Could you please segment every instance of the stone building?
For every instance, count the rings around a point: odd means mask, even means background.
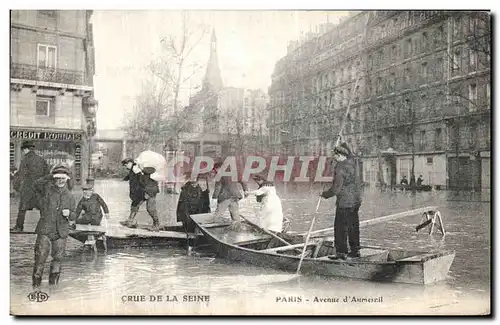
[[[393,11],[363,12],[352,15],[325,33],[314,35],[298,44],[291,44],[287,55],[277,63],[269,91],[271,116],[270,131],[276,148],[284,148],[289,153],[328,154],[345,120],[344,137],[361,158],[364,181],[371,184],[382,183],[389,185],[397,184],[403,176],[410,177],[413,167],[416,177],[423,176],[424,184],[453,188],[490,188],[490,127],[491,111],[490,88],[490,20],[487,12]]]
[[[95,115],[98,102],[93,97],[94,53],[91,18],[92,10],[12,10],[11,15],[11,46],[10,57],[11,61],[10,78],[10,165],[18,168],[22,157],[20,146],[24,140],[33,140],[36,146],[36,151],[44,157],[49,164],[69,160],[74,160],[76,182],[80,183],[88,177],[90,155],[89,142],[96,129]]]

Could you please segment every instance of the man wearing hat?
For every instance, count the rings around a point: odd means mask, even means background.
[[[37,287],[41,284],[45,262],[48,256],[51,252],[52,259],[49,277],[49,284],[54,285],[58,283],[61,270],[61,261],[64,255],[66,243],[70,228],[70,223],[74,225],[76,204],[74,198],[68,188],[68,183],[70,171],[66,166],[60,165],[54,167],[51,173],[39,179],[34,183],[34,187],[41,200],[41,217],[38,223],[35,231],[37,235],[35,246],[35,263],[33,271],[33,287]]]
[[[35,208],[40,210],[39,203],[39,199],[35,190],[34,185],[35,181],[40,178],[49,173],[49,167],[45,160],[34,152],[33,150],[35,146],[32,141],[24,141],[21,147],[24,157],[21,162],[16,181],[14,185],[14,190],[19,190],[20,200],[18,214],[15,227],[10,230],[16,232],[22,232],[24,228],[24,224],[26,212]]]
[[[137,222],[135,219],[137,213],[139,209],[140,204],[145,200],[144,189],[141,183],[141,178],[142,172],[138,166],[132,158],[124,158],[121,163],[129,171],[128,175],[122,180],[129,181],[129,196],[132,202],[131,203],[130,214],[128,219],[120,222],[124,226],[133,228],[137,226]]]
[[[361,182],[359,178],[358,167],[353,158],[352,152],[345,142],[334,148],[334,158],[337,162],[334,172],[334,177],[332,187],[320,195],[326,199],[337,195],[334,229],[336,256],[330,258],[335,259],[345,259],[349,256],[354,258],[359,256],[360,243],[359,234],[359,217],[358,212],[362,201],[361,194]],[[349,242],[350,251],[348,254],[348,249],[347,242]]]

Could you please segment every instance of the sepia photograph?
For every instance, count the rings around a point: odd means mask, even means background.
[[[10,174],[9,276],[10,316],[300,316],[491,316],[492,262],[491,192],[492,166],[492,105],[491,90],[492,12],[488,10],[215,10],[117,9],[110,10],[36,9],[10,10],[9,122]]]

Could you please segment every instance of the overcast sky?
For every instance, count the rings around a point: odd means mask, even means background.
[[[123,115],[133,107],[135,98],[141,90],[142,82],[148,75],[144,67],[161,53],[160,38],[169,35],[177,36],[180,31],[180,23],[181,11],[144,11],[140,10],[124,11],[102,11],[96,10],[93,17],[96,68],[95,85],[95,95],[99,102],[98,125],[100,129],[121,127]],[[190,28],[203,26],[209,31],[216,29],[218,58],[224,86],[252,88],[262,88],[266,93],[271,81],[271,77],[276,61],[285,55],[288,41],[299,39],[302,34],[315,29],[317,25],[327,22],[337,23],[340,17],[345,16],[348,12],[334,11],[190,11],[189,16]],[[191,54],[191,61],[201,64],[203,68],[192,78],[191,85],[185,85],[180,99],[187,105],[191,87],[191,93],[196,92],[195,88],[201,84],[209,54],[210,42],[209,32]]]

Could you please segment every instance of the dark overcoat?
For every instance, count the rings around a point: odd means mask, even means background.
[[[55,239],[58,237],[65,238],[69,235],[69,220],[75,221],[76,217],[75,213],[76,203],[75,199],[67,187],[61,188],[57,187],[53,181],[53,175],[48,175],[36,181],[34,185],[35,188],[40,197],[41,208],[40,219],[35,230],[36,233],[48,236]],[[62,212],[65,208],[70,210],[70,216],[68,217],[63,216]]]
[[[210,204],[209,189],[203,190],[200,186],[196,186],[191,182],[187,182],[181,189],[177,207],[177,222],[189,222],[189,215],[197,214],[202,213],[210,213]]]
[[[19,189],[20,199],[20,205],[19,210],[31,210],[35,208],[40,209],[39,204],[39,198],[35,189],[34,185],[37,180],[49,173],[49,167],[45,160],[32,151],[29,151],[22,160],[20,166],[18,174],[17,173],[14,186],[15,190]]]
[[[325,198],[329,198],[333,196],[337,197],[336,205],[340,208],[351,208],[360,205],[362,201],[362,184],[360,180],[358,166],[352,158],[347,158],[347,159],[338,163],[335,168],[334,173],[334,177],[332,187],[328,190],[323,192],[322,195]]]
[[[145,193],[143,185],[141,180],[142,176],[141,172],[137,173],[136,173],[131,169],[128,174],[123,180],[125,181],[129,181],[129,195],[130,199],[134,202],[140,202],[145,200]]]

